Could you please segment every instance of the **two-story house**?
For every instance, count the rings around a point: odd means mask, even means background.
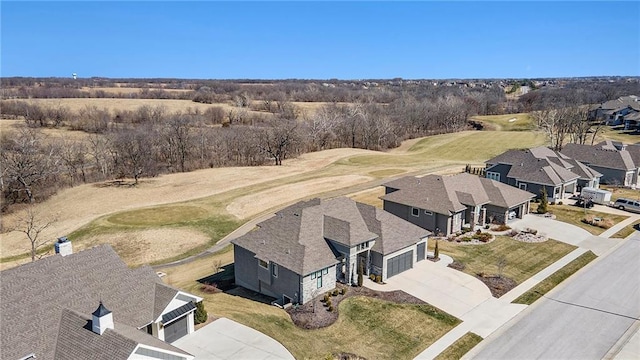
[[[279,211],[272,217],[258,224],[256,229],[234,240],[235,280],[237,284],[246,288],[272,297],[283,304],[294,303],[304,304],[323,292],[334,289],[337,281],[356,285],[358,273],[380,275],[383,281],[390,277],[413,267],[413,263],[426,259],[427,238],[431,233],[380,209],[343,197],[325,200],[315,199],[296,203]]]

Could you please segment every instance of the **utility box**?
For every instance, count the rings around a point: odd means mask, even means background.
[[[61,256],[65,256],[70,255],[73,253],[71,240],[70,242],[67,238],[68,237],[60,237],[54,245],[55,251],[56,254],[60,254]]]
[[[606,205],[610,204],[612,192],[600,189],[586,187],[581,189],[581,197],[584,199],[588,199],[597,204]]]

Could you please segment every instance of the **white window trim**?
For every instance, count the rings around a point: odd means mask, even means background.
[[[524,190],[526,191],[527,189],[527,184],[525,183],[519,183],[519,189]]]
[[[278,277],[278,265],[276,263],[272,263],[271,270],[271,275],[276,278]]]
[[[411,211],[412,216],[417,217],[419,217],[420,209],[418,208],[413,207],[412,206]]]
[[[258,263],[260,267],[265,269],[268,270],[268,262],[264,261],[265,260],[258,259]],[[263,264],[264,262],[264,266]]]
[[[424,210],[424,214],[430,216],[434,215],[433,214],[433,212],[426,210]]]
[[[496,172],[488,171],[486,173],[486,177],[488,178],[496,181],[500,181],[500,173]]]

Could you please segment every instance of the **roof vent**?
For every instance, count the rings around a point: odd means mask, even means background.
[[[114,329],[114,325],[113,321],[112,312],[105,307],[101,300],[98,307],[92,314],[92,331],[97,334],[101,335],[108,329]]]

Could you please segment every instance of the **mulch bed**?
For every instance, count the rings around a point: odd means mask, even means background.
[[[425,304],[425,302],[400,290],[385,292],[378,291],[363,287],[352,287],[341,284],[337,284],[337,289],[346,288],[346,293],[343,295],[331,296],[331,302],[333,307],[333,311],[328,311],[321,300],[323,300],[325,293],[322,294],[306,304],[287,309],[288,314],[290,315],[293,322],[299,327],[306,329],[317,329],[329,326],[337,320],[338,316],[338,306],[341,301],[352,296],[366,296],[395,303],[418,304]],[[314,302],[315,304],[315,313],[314,310]]]
[[[501,276],[476,275],[476,279],[477,278],[484,283],[490,289],[492,296],[498,298],[505,294],[514,288],[518,285],[516,281],[507,277]]]

